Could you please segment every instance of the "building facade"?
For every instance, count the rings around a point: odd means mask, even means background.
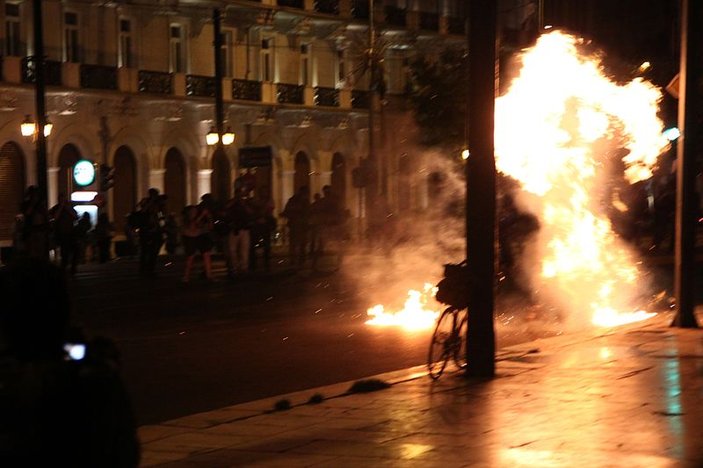
[[[47,118],[54,126],[47,140],[48,194],[50,207],[60,194],[74,191],[71,171],[77,161],[84,159],[114,168],[114,187],[105,193],[106,209],[121,235],[126,216],[151,186],[168,195],[168,210],[178,213],[185,204],[196,203],[205,192],[223,201],[231,196],[235,179],[246,172],[256,174],[256,190],[270,195],[278,213],[298,186],[308,185],[313,193],[330,183],[354,216],[364,215],[358,192],[352,185],[351,172],[368,153],[369,105],[381,116],[373,128],[385,128],[390,137],[376,139],[383,162],[384,189],[392,206],[407,209],[422,200],[410,192],[421,189],[408,179],[405,162],[411,146],[406,137],[387,131],[400,125],[412,130],[406,106],[394,98],[407,92],[407,63],[415,51],[440,48],[447,42],[464,42],[464,14],[461,0],[404,0],[384,1],[352,0],[114,1],[108,2],[47,0],[42,2]],[[2,70],[0,78],[0,246],[11,243],[13,223],[25,188],[37,182],[34,141],[20,134],[20,124],[28,118],[35,121],[33,14],[31,1],[4,1],[0,3]],[[223,147],[207,146],[205,135],[216,123],[214,53],[220,53],[224,124],[237,134],[233,145]],[[375,46],[384,79],[383,97],[369,91],[368,53],[370,19],[376,26]],[[221,50],[214,51],[214,10],[219,10],[221,21]]]

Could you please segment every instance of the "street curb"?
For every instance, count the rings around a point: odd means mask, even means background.
[[[375,380],[389,384],[388,388],[428,377],[428,385],[440,381],[445,382],[453,377],[461,377],[458,372],[450,372],[441,380],[430,382],[428,376],[425,364],[375,375],[351,381],[346,381],[233,405],[139,427],[146,430],[151,427],[200,428],[238,421],[242,421],[273,413],[280,413],[304,406],[313,406],[328,400],[343,398],[360,394],[348,391],[354,383],[364,380]],[[502,348],[496,352],[496,363],[517,360],[528,355],[538,355],[542,353],[540,345],[545,343],[552,351],[596,340],[618,333],[630,333],[634,331],[660,328],[671,322],[672,312],[663,312],[648,320],[611,328],[590,330],[551,337],[541,338],[527,342]],[[463,385],[466,380],[456,380],[449,386]],[[319,396],[323,397],[320,401],[313,403]],[[497,374],[496,378],[507,377]]]

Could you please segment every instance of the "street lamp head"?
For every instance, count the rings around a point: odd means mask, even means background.
[[[43,132],[45,137],[51,136],[50,135],[51,133],[53,128],[53,124],[49,121],[47,120],[44,125],[44,127]]]
[[[222,141],[223,145],[227,146],[232,144],[233,143],[235,139],[235,135],[231,128],[232,127],[227,127],[227,128],[223,135],[222,136]]]
[[[24,121],[21,124],[20,128],[22,136],[28,137],[34,135],[36,130],[36,126],[31,117],[27,114]]]
[[[209,132],[208,132],[206,136],[206,140],[207,144],[211,146],[216,145],[219,141],[219,135],[214,127],[211,127]]]

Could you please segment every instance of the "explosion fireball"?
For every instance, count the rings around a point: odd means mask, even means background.
[[[522,267],[536,290],[541,296],[574,313],[571,317],[588,317],[597,326],[613,326],[648,318],[654,314],[635,310],[644,293],[634,253],[615,235],[600,199],[612,175],[605,170],[617,157],[629,184],[649,178],[658,157],[669,143],[663,135],[663,124],[657,115],[661,92],[653,85],[639,78],[621,85],[606,77],[599,58],[580,53],[581,39],[556,31],[539,37],[536,45],[522,56],[522,68],[506,94],[496,100],[495,138],[496,166],[499,171],[519,181],[527,196],[522,198],[523,206],[538,217],[542,225]]]
[[[495,123],[496,169],[520,183],[523,194],[516,202],[539,219],[541,227],[521,260],[522,273],[537,296],[567,312],[573,326],[588,322],[600,326],[615,326],[648,318],[655,314],[636,309],[647,295],[634,252],[615,235],[603,204],[612,173],[608,168],[619,165],[628,183],[633,183],[650,178],[658,157],[669,143],[663,135],[663,124],[657,115],[661,92],[653,85],[639,78],[621,85],[606,76],[599,58],[582,52],[583,40],[555,30],[540,37],[535,46],[522,53],[520,71],[505,94],[496,100]],[[386,312],[380,304],[367,311],[372,325],[397,325],[413,328],[430,328],[437,313],[426,309],[423,293],[411,291],[405,309],[395,313]],[[611,198],[606,200],[622,210],[624,204]]]

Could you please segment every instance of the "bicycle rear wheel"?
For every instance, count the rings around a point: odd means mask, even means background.
[[[428,372],[431,378],[436,380],[441,376],[446,366],[449,359],[453,356],[454,352],[452,348],[452,338],[454,333],[455,319],[455,310],[452,306],[443,311],[439,318],[433,334],[429,349],[428,360]]]

